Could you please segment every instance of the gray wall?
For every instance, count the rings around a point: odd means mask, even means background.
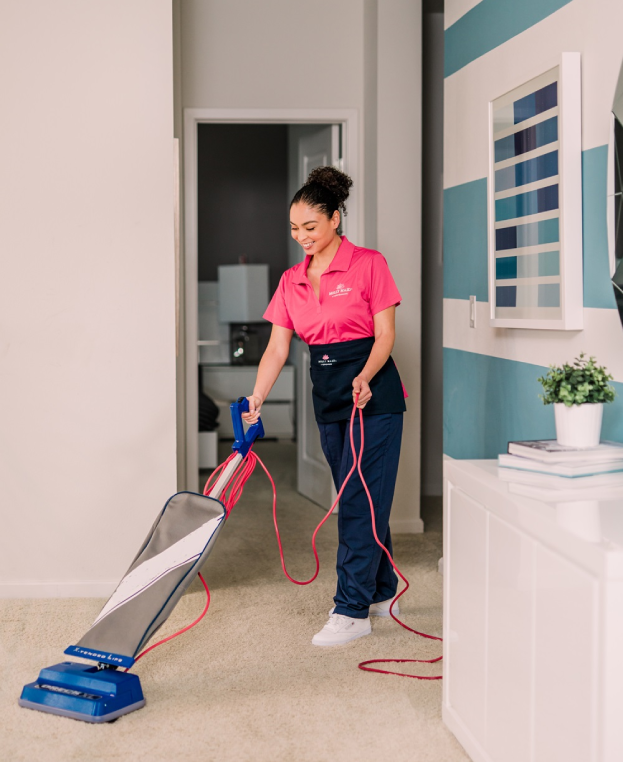
[[[443,56],[444,28],[443,13],[425,13],[423,17],[423,90],[422,94],[423,112],[422,130],[424,149],[422,158],[422,281],[425,285],[422,295],[422,495],[441,495],[443,484],[442,466],[443,448],[442,410],[443,386],[443,265],[442,250],[443,194]]]
[[[271,293],[276,289],[281,274],[288,266],[288,180],[287,125],[200,124],[198,128],[198,268],[200,281],[217,281],[217,265],[237,264],[242,254],[250,264],[269,264]]]

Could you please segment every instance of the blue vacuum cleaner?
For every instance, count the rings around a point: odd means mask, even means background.
[[[94,723],[109,722],[146,705],[138,675],[118,669],[131,668],[141,650],[165,622],[206,561],[220,533],[226,517],[225,507],[219,499],[236,469],[246,457],[254,441],[265,436],[261,419],[244,431],[241,414],[248,411],[248,399],[240,398],[230,406],[235,437],[232,449],[236,454],[226,466],[207,496],[189,492],[176,493],[166,503],[125,575],[91,627],[76,645],[69,646],[64,653],[96,662],[95,666],[77,662],[65,661],[43,669],[35,681],[24,686],[19,702],[20,706]]]

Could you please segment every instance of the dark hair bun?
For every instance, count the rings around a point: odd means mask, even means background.
[[[323,166],[315,169],[310,173],[305,185],[316,183],[322,186],[332,192],[338,202],[338,206],[342,207],[349,196],[350,190],[353,184],[352,180],[349,176],[332,166]]]
[[[349,176],[332,166],[323,166],[315,169],[310,173],[306,182],[297,192],[291,202],[290,206],[299,203],[304,203],[321,210],[327,217],[331,218],[336,210],[346,214],[345,202],[348,198],[353,181]]]

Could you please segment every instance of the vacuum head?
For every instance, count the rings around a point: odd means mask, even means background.
[[[41,671],[37,680],[25,686],[18,702],[20,706],[94,723],[109,722],[146,704],[138,676],[134,674],[117,671],[113,668],[101,668],[73,662],[63,662],[46,668]]]
[[[108,722],[143,706],[145,702],[138,675],[116,671],[120,667],[132,667],[140,651],[164,623],[207,559],[219,535],[226,518],[225,506],[218,499],[256,439],[265,436],[261,419],[244,431],[241,415],[249,409],[248,399],[240,398],[230,406],[236,439],[232,448],[237,454],[228,464],[208,496],[187,492],[176,493],[167,501],[126,573],[91,627],[78,642],[65,650],[66,654],[96,661],[97,667],[74,662],[64,662],[43,669],[36,681],[25,686],[19,700],[20,706],[94,723]]]
[[[91,627],[76,644],[68,647],[64,653],[97,662],[97,666],[74,662],[64,662],[43,669],[36,681],[25,686],[19,700],[20,706],[94,723],[108,722],[143,706],[145,702],[138,676],[116,669],[131,668],[138,653],[163,624],[206,560],[219,534],[225,519],[225,509],[217,499],[185,492],[176,494],[168,500],[127,572]]]

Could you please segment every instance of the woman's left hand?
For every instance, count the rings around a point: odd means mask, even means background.
[[[366,404],[370,401],[372,394],[368,383],[362,376],[358,376],[352,381],[353,391],[353,402],[356,402],[356,395],[359,394],[357,405],[358,408],[364,408]]]

